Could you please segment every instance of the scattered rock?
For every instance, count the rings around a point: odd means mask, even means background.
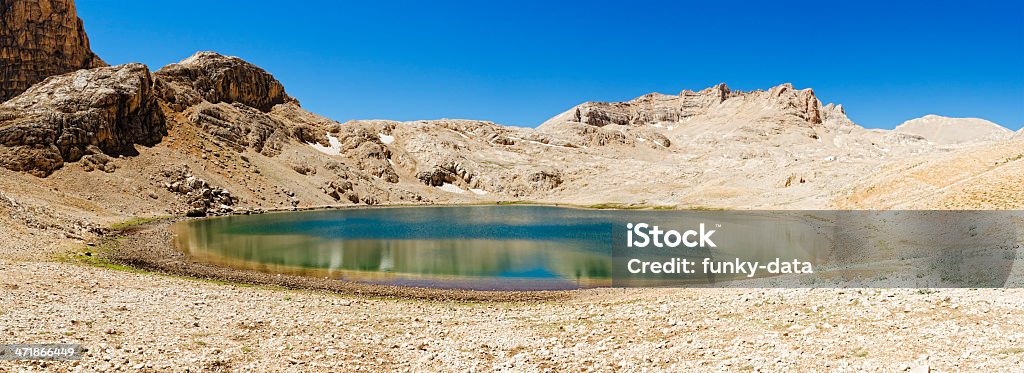
[[[164,185],[168,191],[185,197],[187,206],[186,215],[191,217],[228,214],[235,210],[233,206],[237,203],[237,198],[233,197],[230,192],[225,189],[210,186],[207,182],[188,173],[186,168],[172,171],[165,171],[164,176],[169,179]]]

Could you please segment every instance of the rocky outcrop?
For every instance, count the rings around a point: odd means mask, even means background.
[[[339,153],[352,159],[360,170],[390,183],[395,183],[399,182],[399,177],[391,163],[392,151],[381,141],[381,137],[385,132],[390,133],[395,124],[391,123],[386,124],[381,128],[377,128],[374,122],[351,122],[339,128],[337,133],[332,134],[340,145],[338,149]]]
[[[74,2],[70,0],[0,0],[0,102],[11,99],[47,77],[63,74],[77,70],[105,66],[104,62],[91,51],[82,21],[78,18]]]
[[[163,67],[154,74],[161,83],[159,91],[161,97],[178,111],[205,101],[212,103],[239,103],[268,113],[275,105],[296,101],[285,93],[283,85],[267,71],[237,57],[230,57],[211,52],[200,52],[180,62]]]
[[[809,88],[800,90],[796,90],[791,83],[787,83],[771,88],[767,93],[769,100],[786,115],[791,115],[812,125],[822,123],[822,114],[821,112],[822,104],[815,95],[813,90]],[[755,92],[754,96],[764,96]]]
[[[320,188],[322,192],[337,201],[358,204],[374,205],[392,199],[391,193],[376,186],[371,176],[367,176],[361,171],[343,163],[333,161],[325,164],[325,169],[335,176]],[[410,193],[404,193],[400,198],[405,198],[409,201],[421,201],[423,197]]]
[[[455,161],[449,161],[434,166],[430,170],[418,172],[416,176],[421,182],[427,185],[434,186],[442,186],[447,183],[452,184],[458,183],[459,184],[474,187],[475,178],[476,176],[474,172],[467,169],[462,163]]]
[[[134,145],[155,145],[166,133],[165,119],[153,92],[153,81],[147,68],[139,63],[118,66],[83,70],[51,78],[34,86],[21,95],[0,105],[0,166],[17,171],[24,171],[40,176],[46,176],[67,162],[77,161],[87,154],[87,148],[94,146],[107,155],[135,155]]]

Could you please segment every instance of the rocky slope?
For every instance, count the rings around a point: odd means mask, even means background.
[[[47,77],[81,69],[105,66],[104,62],[91,51],[82,20],[78,18],[74,2],[70,0],[0,0],[0,64],[0,103],[19,94]]]
[[[975,118],[953,118],[934,115],[926,115],[926,116],[906,121],[895,128],[893,131],[920,136],[931,142],[944,145],[973,143],[991,141],[996,142],[1008,140],[1014,135],[1013,131],[986,120]]]

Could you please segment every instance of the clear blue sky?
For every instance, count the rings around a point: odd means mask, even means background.
[[[204,49],[239,56],[272,72],[306,108],[337,120],[463,118],[488,120],[510,125],[533,126],[583,101],[621,101],[650,92],[677,93],[683,88],[700,89],[721,82],[742,90],[766,88],[785,82],[814,89],[823,101],[843,103],[852,119],[865,127],[891,128],[905,120],[929,114],[986,118],[1015,130],[1024,125],[1024,6],[1018,1],[918,1],[892,5],[889,1],[807,1],[803,2],[703,1],[693,3],[640,1],[340,1],[152,1],[84,0],[76,2],[95,51],[109,63],[142,62],[155,69]]]

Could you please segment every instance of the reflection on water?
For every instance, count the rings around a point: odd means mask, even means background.
[[[706,273],[649,275],[628,273],[626,261],[641,257],[646,261],[665,262],[680,257],[698,261],[705,256],[717,262],[759,262],[798,260],[815,264],[815,278],[800,278],[800,287],[841,279],[848,282],[871,276],[886,286],[1001,286],[1006,282],[1020,241],[1016,228],[1024,219],[1017,214],[990,212],[892,211],[629,211],[585,210],[535,206],[465,206],[393,208],[280,213],[197,220],[176,225],[178,246],[197,260],[270,273],[285,273],[397,285],[492,290],[561,289],[604,286],[695,286],[747,280],[746,273],[710,275]],[[702,224],[719,232],[714,235],[715,248],[626,248],[627,222],[643,222],[669,229],[690,229]],[[757,275],[771,281],[783,280],[761,271]]]
[[[477,206],[479,207],[395,208],[284,213],[219,218],[187,222],[177,226],[178,246],[197,259],[218,264],[273,273],[286,273],[402,285],[480,289],[563,289],[610,285],[611,263],[611,215],[599,212],[534,206]]]
[[[584,210],[538,206],[462,206],[364,209],[283,213],[219,218],[186,222],[178,226],[178,246],[197,259],[228,266],[274,273],[285,273],[400,285],[480,289],[562,289],[613,285],[613,246],[624,248],[625,223],[643,221],[673,228],[695,227],[701,223],[714,221],[726,232],[715,237],[721,245],[714,252],[695,250],[685,256],[711,256],[724,260],[761,260],[778,256],[817,261],[815,248],[829,248],[822,224],[809,223],[804,214],[793,212],[633,211]],[[700,282],[731,280],[734,276],[691,275],[682,279]],[[672,250],[649,247],[641,252],[648,257],[675,256]],[[617,280],[641,281],[637,284],[657,284],[619,273]]]

